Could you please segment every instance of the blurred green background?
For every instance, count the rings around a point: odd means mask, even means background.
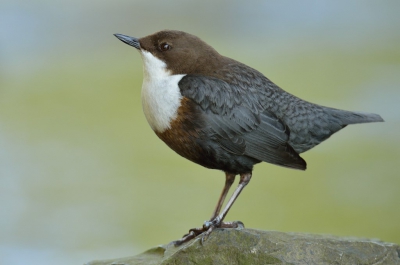
[[[304,172],[290,170],[263,163],[256,166],[253,178],[228,215],[226,220],[242,220],[247,227],[269,230],[289,231],[375,238],[400,244],[400,146],[398,134],[400,129],[400,1],[251,1],[159,1],[3,1],[0,7],[0,264],[80,264],[92,260],[134,255],[156,245],[178,239],[190,228],[200,226],[211,214],[224,182],[224,173],[203,168],[178,156],[156,137],[148,125],[141,110],[140,91],[142,80],[141,56],[134,49],[120,42],[111,34],[118,33],[139,37],[164,29],[178,29],[197,35],[217,49],[220,53],[245,63],[259,70],[287,91],[309,101],[338,108],[379,113],[387,122],[349,126],[321,145],[302,155],[308,162],[308,170]]]

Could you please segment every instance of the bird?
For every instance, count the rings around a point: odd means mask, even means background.
[[[244,224],[240,221],[230,222],[223,222],[228,212],[239,195],[251,180],[254,164],[265,162],[292,169],[306,170],[306,162],[299,154],[308,151],[348,125],[353,124],[385,121],[377,114],[342,110],[323,106],[303,100],[283,90],[260,72],[242,63],[222,55],[197,36],[182,31],[172,30],[163,30],[141,38],[132,37],[121,34],[113,34],[121,41],[137,49],[140,53],[143,64],[143,81],[141,93],[143,112],[151,128],[160,139],[179,155],[206,168],[220,170],[225,173],[225,184],[211,217],[202,227],[190,229],[181,239],[174,241],[176,247],[202,234],[202,243],[217,228],[243,228]],[[222,206],[237,174],[240,178],[239,184],[222,210]]]

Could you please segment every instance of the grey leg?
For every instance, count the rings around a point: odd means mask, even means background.
[[[210,219],[210,221],[214,219],[217,217],[222,207],[222,205],[225,200],[226,196],[229,191],[229,190],[235,179],[236,175],[229,173],[225,172],[226,176],[225,186],[224,187],[222,191],[215,209]]]
[[[238,186],[232,195],[227,204],[223,210],[217,217],[210,221],[205,223],[203,227],[208,228],[206,232],[204,234],[202,241],[206,240],[208,236],[215,228],[220,227],[222,222],[226,216],[228,212],[239,195],[246,185],[249,183],[252,176],[252,175],[251,171],[250,173],[241,174],[240,177],[240,181]],[[242,225],[243,227],[243,223],[239,222],[234,222],[232,223],[233,227],[238,227],[238,225]],[[229,226],[229,223],[224,223],[224,226]]]
[[[179,245],[192,239],[198,235],[203,234],[202,242],[204,242],[215,228],[220,227],[227,228],[231,228],[244,227],[243,223],[239,221],[238,222],[224,223],[222,222],[225,217],[235,201],[241,192],[244,188],[249,182],[252,176],[251,171],[250,173],[240,174],[240,181],[238,186],[232,195],[222,212],[218,214],[222,206],[224,200],[228,191],[234,180],[234,176],[232,176],[226,173],[226,182],[217,205],[214,211],[212,220],[205,222],[202,228],[190,229],[188,234],[184,235],[182,239],[174,242],[175,245]]]

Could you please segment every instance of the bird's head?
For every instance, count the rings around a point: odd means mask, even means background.
[[[155,63],[161,64],[164,63],[166,69],[172,74],[191,74],[202,73],[201,68],[207,67],[209,68],[218,61],[219,55],[213,48],[196,36],[181,31],[169,30],[164,30],[142,38],[137,38],[119,34],[113,34],[119,39],[125,43],[140,50],[145,68],[149,67],[153,67]]]

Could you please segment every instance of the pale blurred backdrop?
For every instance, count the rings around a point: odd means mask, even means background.
[[[135,255],[151,247],[178,239],[190,228],[200,226],[211,214],[224,182],[224,173],[203,168],[178,156],[156,137],[147,124],[141,109],[140,92],[142,80],[142,63],[137,51],[119,41],[111,34],[118,33],[141,37],[163,29],[178,29],[197,35],[216,48],[219,52],[256,68],[287,91],[309,101],[338,108],[379,113],[387,122],[349,126],[302,156],[308,161],[308,170],[303,172],[286,169],[264,163],[256,166],[253,179],[228,214],[227,220],[242,220],[247,227],[270,230],[316,233],[373,238],[400,244],[400,105],[400,1],[219,1],[123,1],[53,1],[0,1],[0,264],[82,264],[91,260]]]

